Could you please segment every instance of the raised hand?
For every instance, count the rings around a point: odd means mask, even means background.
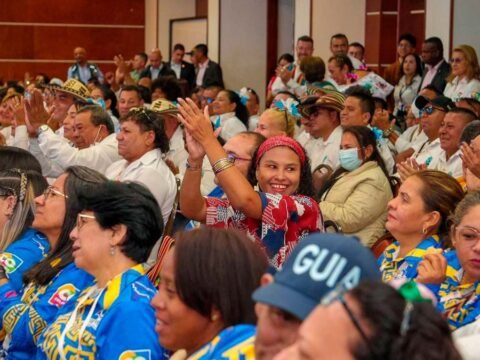
[[[204,147],[209,141],[213,140],[217,141],[214,133],[212,124],[209,117],[208,107],[205,107],[203,113],[193,101],[189,97],[185,100],[178,98],[180,114],[177,116],[190,135],[200,144]]]
[[[417,267],[418,275],[416,279],[419,282],[425,284],[440,284],[444,281],[446,277],[447,263],[446,259],[441,252],[426,254],[424,258]]]
[[[463,161],[464,166],[470,170],[476,177],[480,177],[480,154],[472,146],[465,143],[463,143],[460,148],[461,150],[461,157]]]
[[[423,170],[427,168],[426,164],[418,164],[414,158],[411,158],[401,163],[397,164],[397,170],[399,175],[402,182],[408,177],[421,170]]]
[[[25,100],[25,104],[26,114],[28,118],[30,124],[34,129],[38,129],[41,125],[46,124],[50,118],[51,114],[48,113],[44,106],[42,93],[38,89],[34,89],[31,94],[31,98],[29,100]]]

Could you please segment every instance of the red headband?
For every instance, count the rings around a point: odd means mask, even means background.
[[[288,147],[294,151],[299,157],[302,167],[304,166],[306,156],[304,150],[300,144],[292,138],[285,136],[276,136],[269,138],[259,146],[257,153],[256,163],[256,167],[258,167],[260,159],[262,158],[265,153],[273,148],[280,146],[284,146]]]

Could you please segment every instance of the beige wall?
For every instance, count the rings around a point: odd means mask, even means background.
[[[227,88],[234,90],[238,90],[242,87],[247,86],[256,90],[261,97],[262,107],[264,104],[264,96],[266,84],[266,57],[267,2],[255,0],[221,0],[220,37],[220,61],[223,71],[225,84]]]
[[[169,34],[170,20],[173,19],[182,18],[195,17],[195,0],[158,0],[158,18],[159,22],[158,27],[158,45],[164,56],[164,60],[168,57],[169,51]],[[149,47],[147,50],[151,50]]]
[[[438,37],[442,40],[444,47],[444,55],[445,59],[449,58],[450,48],[449,50],[450,34],[450,0],[426,0],[426,5],[425,32],[426,38],[434,36]],[[478,17],[477,19],[472,23],[478,22]],[[478,0],[475,1],[478,7]],[[456,1],[457,3],[465,0]]]
[[[330,36],[336,33],[344,33],[348,38],[351,43],[357,41],[364,44],[365,32],[365,18],[366,0],[312,0],[312,36],[314,40],[315,54],[327,61],[331,54],[329,48]]]
[[[477,56],[480,55],[480,35],[480,2],[477,0],[463,0],[454,2],[454,18],[453,41],[453,46],[457,46],[463,44],[468,44],[474,47],[477,52]]]

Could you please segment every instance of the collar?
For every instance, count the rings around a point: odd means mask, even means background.
[[[338,138],[342,136],[343,132],[343,130],[341,126],[340,125],[336,127],[329,136],[324,142],[325,145],[327,145],[331,144],[337,140],[338,140]]]
[[[138,159],[128,164],[128,162],[125,168],[129,168],[134,169],[139,167],[143,165],[148,165],[162,158],[162,152],[157,148],[156,148],[147,152]]]
[[[210,61],[208,58],[206,61],[198,65],[199,68],[204,69],[202,68],[207,68]]]
[[[444,60],[443,58],[440,62],[433,66],[431,65],[426,64],[426,66],[429,72],[430,71],[435,70],[435,71],[439,69],[439,68],[442,64],[444,61]]]

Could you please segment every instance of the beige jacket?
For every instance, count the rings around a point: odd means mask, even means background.
[[[385,224],[387,216],[387,204],[392,198],[392,192],[387,178],[375,161],[368,161],[359,168],[351,172],[344,173],[330,189],[327,193],[322,196],[322,200],[319,205],[325,220],[332,220],[342,227],[343,232],[348,235],[358,236],[364,245],[370,246],[374,244],[376,240],[385,233]]]

